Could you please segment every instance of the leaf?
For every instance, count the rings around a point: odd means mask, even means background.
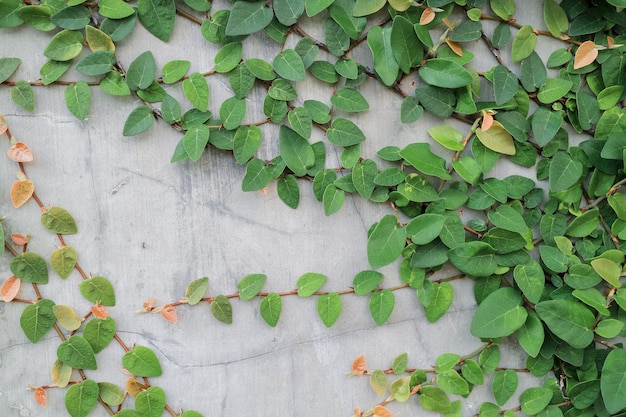
[[[477,337],[486,338],[495,338],[508,336],[520,328],[525,322],[528,314],[525,308],[521,306],[522,302],[522,298],[518,292],[512,288],[505,287],[497,290],[488,295],[479,305],[473,318],[470,329],[471,334]]]
[[[81,6],[74,6],[70,5],[70,7],[66,7],[56,12],[50,17],[50,21],[54,24],[64,29],[77,30],[83,29],[90,22],[91,14],[88,8]]]
[[[240,281],[237,286],[239,293],[239,298],[242,300],[249,300],[257,296],[261,290],[266,281],[267,277],[265,274],[249,274]]]
[[[26,252],[17,256],[16,256],[11,260],[10,265],[11,272],[18,278],[25,282],[28,282],[38,284],[46,284],[48,281],[48,271],[46,262],[41,256],[33,252]]]
[[[236,2],[232,7],[226,28],[226,35],[230,36],[247,35],[261,30],[270,24],[273,17],[273,10],[264,6],[267,4],[263,1],[258,1],[248,2],[245,1],[241,2]]]
[[[517,77],[504,66],[502,65],[498,65],[493,70],[493,86],[496,105],[502,105],[514,97],[518,90],[519,84]]]
[[[454,128],[448,125],[439,125],[428,129],[428,134],[440,144],[446,148],[451,150],[458,151],[464,149],[462,142],[463,138],[462,134]]]
[[[196,108],[201,111],[208,111],[209,93],[209,87],[207,82],[203,75],[197,72],[193,72],[188,78],[183,81],[182,85],[185,96],[192,104]]]
[[[91,411],[97,403],[99,392],[98,384],[92,380],[87,379],[75,384],[71,385],[68,389],[65,395],[65,406],[71,417],[86,417]]]
[[[326,327],[331,327],[335,323],[338,318],[340,314],[342,309],[342,305],[340,296],[335,292],[330,293],[321,295],[318,299],[317,308],[318,313],[323,322]]]
[[[292,175],[286,175],[285,177],[281,178],[277,181],[277,192],[281,200],[289,207],[294,209],[297,208],[300,200],[300,193],[297,182],[296,178]]]
[[[456,395],[469,395],[469,384],[455,369],[451,369],[446,371],[439,373],[437,377],[437,385],[445,392]]]
[[[495,252],[492,246],[484,242],[475,241],[473,242],[467,242],[459,245],[450,250],[448,254],[450,260],[453,265],[462,272],[474,277],[487,276],[493,274],[497,268],[497,264],[494,256]]]
[[[269,182],[273,178],[271,173],[265,162],[254,157],[246,166],[246,172],[242,182],[242,191],[257,191],[263,189]]]
[[[385,394],[387,386],[387,378],[385,374],[382,370],[379,369],[372,372],[369,381],[372,388],[377,395],[381,396]]]
[[[83,336],[89,343],[92,347],[94,353],[98,353],[104,349],[113,339],[115,335],[116,327],[115,321],[109,317],[105,319],[92,319],[85,324],[83,331]]]
[[[509,205],[503,205],[505,204],[499,206],[496,210],[492,210],[488,212],[488,219],[497,227],[524,235],[528,230],[528,229],[521,214]]]
[[[28,305],[23,311],[20,317],[20,325],[26,336],[32,343],[37,343],[53,326],[56,321],[56,318],[53,311],[54,302],[47,299],[42,299],[33,304]]]
[[[471,359],[467,359],[461,367],[462,376],[471,384],[476,385],[482,385],[484,382],[484,374],[482,369],[476,361]]]
[[[161,366],[155,353],[150,348],[138,345],[123,355],[122,360],[122,364],[126,370],[135,376],[148,377],[153,377],[160,376],[162,372]]]
[[[412,123],[418,120],[422,116],[423,112],[423,107],[419,105],[418,101],[415,97],[411,96],[407,96],[403,101],[401,105],[401,112],[400,119],[402,123]]]
[[[98,12],[103,16],[112,19],[121,19],[133,15],[135,11],[131,6],[122,0],[101,0],[98,4]]]
[[[368,270],[362,271],[356,274],[353,283],[354,291],[356,295],[366,295],[370,293],[376,289],[383,278],[382,274],[377,271]]]
[[[299,297],[308,297],[312,295],[320,289],[322,285],[326,282],[327,276],[317,273],[310,272],[304,274],[298,279],[297,284],[297,289]]]
[[[145,105],[141,105],[133,110],[129,115],[124,125],[123,132],[123,136],[133,136],[142,133],[151,127],[155,120],[152,109]]]
[[[378,173],[378,169],[376,163],[372,160],[366,159],[359,162],[353,167],[352,176],[353,183],[358,193],[366,200],[370,198],[375,187],[374,183],[374,179]]]
[[[50,263],[52,268],[61,278],[66,279],[74,269],[77,261],[77,252],[73,247],[69,246],[64,246],[53,251],[50,256]]]
[[[210,130],[209,130],[208,126],[204,125],[195,126],[189,129],[185,134],[182,139],[183,146],[187,155],[192,161],[197,162],[202,155],[209,141]]]
[[[377,325],[380,326],[387,321],[393,311],[395,303],[395,296],[389,289],[385,289],[383,290],[374,292],[370,297],[369,304],[369,309],[372,317]]]
[[[545,409],[552,399],[553,393],[549,388],[532,387],[525,390],[520,396],[520,401],[522,412],[528,415],[535,415]]]
[[[11,58],[7,57],[5,58],[0,58],[0,83],[2,83],[11,77],[11,76],[17,69],[21,63],[21,58]]]
[[[452,178],[447,171],[445,165],[446,163],[444,159],[434,154],[430,149],[430,143],[413,143],[408,145],[400,151],[400,154],[405,161],[421,172],[428,175],[432,175],[445,180]]]
[[[41,218],[41,223],[51,232],[59,234],[75,234],[78,230],[74,219],[68,211],[58,206],[52,206],[42,213]]]
[[[557,152],[550,163],[549,174],[549,183],[551,192],[559,192],[568,189],[577,183],[583,174],[583,167],[581,162],[572,158],[567,152]]]
[[[273,7],[274,13],[278,21],[282,24],[286,26],[290,26],[296,23],[298,19],[304,11],[305,7],[305,0],[277,0],[273,2]]]
[[[532,260],[525,264],[517,265],[514,270],[514,278],[516,283],[527,299],[532,303],[537,303],[541,298],[545,284],[545,278],[543,270],[541,266],[538,262]]]
[[[178,81],[184,77],[190,67],[190,62],[186,60],[173,60],[168,62],[163,66],[162,73],[162,81],[166,84],[172,84]]]
[[[191,282],[187,287],[185,291],[185,296],[189,305],[194,305],[199,303],[204,296],[207,290],[209,285],[209,281],[208,277],[202,277]]]
[[[225,73],[229,72],[235,68],[239,63],[241,59],[242,55],[242,43],[237,41],[238,42],[232,42],[225,45],[219,50],[215,56],[214,60],[215,64],[215,70],[219,73]]]
[[[211,304],[210,310],[214,317],[220,321],[226,324],[232,324],[232,306],[229,300],[226,296],[222,295],[217,295]]]
[[[10,92],[11,97],[14,103],[26,110],[31,112],[34,111],[35,100],[34,93],[32,87],[28,82],[23,80],[18,80],[15,84],[11,89]]]
[[[610,351],[604,363],[600,379],[602,397],[607,411],[612,414],[616,413],[626,407],[626,351],[622,348],[618,348]]]
[[[115,55],[111,51],[101,50],[102,51],[97,51],[87,55],[78,62],[76,69],[83,74],[88,75],[101,75],[106,74],[113,70],[116,63]],[[70,86],[85,82],[80,81],[75,84],[70,85]]]
[[[282,310],[282,300],[279,294],[272,292],[262,299],[260,305],[260,312],[262,317],[266,323],[272,327],[276,326]]]
[[[492,383],[492,391],[497,404],[501,406],[505,404],[511,397],[517,389],[518,385],[518,376],[514,370],[509,369],[507,370],[500,370],[495,373]]]
[[[327,8],[332,4],[334,0],[305,0],[305,5],[307,16],[311,17],[319,13]]]
[[[554,300],[542,301],[536,305],[536,311],[539,316],[553,333],[574,348],[582,349],[588,346],[593,340],[593,333],[591,329],[595,321],[593,313],[583,305],[575,301],[564,299]]]
[[[353,12],[354,16],[358,17],[365,16],[375,13],[382,8],[383,8],[386,3],[386,0],[356,0]]]
[[[156,77],[156,64],[153,56],[150,51],[146,51],[132,61],[127,70],[125,79],[130,89],[134,91],[148,88]]]
[[[95,276],[89,279],[81,281],[79,285],[81,294],[89,301],[95,304],[101,304],[105,306],[114,306],[116,301],[113,287],[110,281],[101,276]]]
[[[166,400],[165,393],[162,388],[156,386],[152,386],[136,395],[135,401],[135,407],[138,413],[143,417],[160,417],[165,409],[166,405]]]
[[[539,92],[537,96],[540,101],[547,104],[552,103],[562,98],[572,87],[573,83],[568,80],[557,78],[549,78],[545,80],[545,84],[541,86]]]
[[[370,107],[366,100],[361,93],[356,90],[349,88],[345,87],[338,90],[330,99],[332,104],[339,109],[349,112],[358,112],[366,110]]]
[[[395,82],[400,68],[394,57],[391,39],[392,28],[382,28],[378,26],[374,26],[368,31],[367,38],[367,42],[372,53],[374,64],[374,69],[376,73],[381,79],[386,86],[392,86]]]
[[[417,74],[427,83],[436,87],[449,88],[458,88],[466,86],[472,82],[472,76],[467,70],[457,63],[450,60],[437,58],[427,60],[419,69]]]
[[[430,385],[421,386],[419,400],[420,405],[426,410],[441,413],[449,413],[452,409],[451,402],[443,390],[437,387]]]
[[[373,409],[375,417],[393,417],[392,413],[386,408],[384,406],[380,405],[376,405]]]
[[[621,288],[621,283],[619,279],[622,273],[622,269],[620,265],[609,259],[603,258],[598,258],[591,261],[591,265],[596,273],[601,276],[604,280],[612,286],[616,288]]]
[[[476,135],[482,144],[487,148],[495,152],[507,155],[515,155],[516,151],[513,139],[509,132],[504,128],[500,122],[494,121],[491,127],[485,131],[481,128],[476,129]]]
[[[18,278],[14,276],[11,276],[4,281],[0,287],[0,294],[3,298],[4,302],[10,302],[16,297],[20,290],[22,281]]]
[[[582,68],[594,62],[598,55],[598,50],[594,42],[590,40],[588,40],[580,44],[575,54],[573,68],[576,69]]]
[[[48,58],[57,61],[68,61],[79,55],[83,47],[83,36],[81,32],[69,30],[63,30],[56,34],[44,50],[44,55]]]
[[[41,407],[45,408],[46,406],[46,392],[44,388],[43,387],[39,387],[35,390],[34,395],[34,399]]]
[[[429,322],[434,323],[448,310],[452,303],[453,297],[453,286],[447,282],[442,282],[440,283],[435,283],[431,301],[426,305],[424,305],[424,312]]]
[[[567,32],[569,24],[569,21],[567,15],[562,6],[558,4],[553,0],[546,0],[544,3],[544,20],[549,31],[556,38],[560,38],[562,34]]]
[[[304,176],[309,168],[315,163],[315,156],[312,148],[308,141],[286,126],[282,125],[279,131],[279,147],[281,156],[289,169],[291,169],[296,176]]]
[[[532,26],[526,25],[521,28],[515,36],[512,44],[511,55],[513,62],[518,62],[531,55],[534,50],[535,46],[537,42],[537,36],[534,32]]]
[[[246,114],[246,101],[234,97],[230,97],[224,101],[220,107],[220,118],[222,121],[224,127],[228,130],[233,130],[240,126]]]
[[[57,304],[53,306],[53,311],[57,320],[61,326],[67,330],[72,331],[77,330],[81,326],[82,322],[78,317],[74,310],[71,307]]]
[[[126,95],[130,95],[130,89],[123,78],[122,78],[121,74],[116,71],[110,71],[106,77],[102,79],[99,86],[101,90],[107,94],[112,95],[122,96]]]
[[[173,0],[138,0],[137,4],[137,8],[139,19],[143,26],[151,33],[159,39],[165,42],[169,41],[174,25],[176,14],[175,4]]]
[[[534,134],[535,142],[542,147],[548,144],[555,136],[563,122],[563,117],[561,112],[554,112],[544,107],[540,107],[534,112],[531,123],[532,129]]]
[[[234,148],[233,148],[235,159],[239,164],[244,164],[255,154],[261,144],[262,136],[261,130],[256,126],[240,126],[237,130],[234,137]]]
[[[396,260],[401,254],[406,244],[406,233],[405,228],[398,225],[396,217],[392,215],[386,215],[375,225],[368,237],[367,249],[369,265],[373,268],[378,268],[389,264]]]
[[[124,399],[124,391],[116,385],[111,383],[105,382],[98,383],[99,393],[100,398],[106,403],[110,405],[119,405],[123,403]]]
[[[97,369],[97,365],[94,352],[90,344],[84,337],[78,335],[74,335],[60,344],[57,349],[57,355],[60,360],[74,368],[79,369],[93,370]]]

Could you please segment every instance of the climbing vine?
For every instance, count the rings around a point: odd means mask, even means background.
[[[0,0],[1,31],[24,25],[50,34],[38,81],[20,79],[20,58],[0,56],[0,92],[9,91],[13,104],[33,113],[39,89],[64,86],[66,107],[76,119],[88,121],[92,95],[133,96],[140,103],[120,123],[119,136],[143,136],[156,122],[169,125],[178,142],[171,150],[171,163],[198,162],[209,152],[221,152],[245,167],[241,191],[266,193],[270,186],[290,209],[301,205],[301,187],[309,187],[327,217],[339,211],[350,198],[384,206],[388,212],[368,229],[366,253],[370,269],[355,274],[351,288],[326,290],[327,276],[317,272],[304,273],[285,291],[263,291],[269,276],[256,272],[241,278],[232,293],[209,295],[209,277],[193,279],[182,296],[162,304],[149,297],[138,312],[156,313],[173,323],[184,306],[207,305],[217,321],[232,324],[234,302],[258,300],[260,317],[270,326],[279,326],[284,297],[316,297],[319,319],[329,328],[338,320],[349,297],[367,297],[373,323],[383,326],[394,310],[397,291],[414,291],[427,320],[435,324],[452,306],[456,280],[472,280],[476,305],[469,332],[483,344],[474,352],[442,352],[429,369],[410,368],[408,354],[398,355],[387,369],[369,369],[364,355],[355,359],[349,375],[369,378],[369,385],[383,400],[354,409],[355,416],[392,416],[394,402],[415,400],[416,406],[447,416],[469,415],[459,398],[469,396],[475,386],[490,384],[493,400],[481,404],[477,416],[618,416],[626,409],[626,352],[621,343],[626,333],[626,293],[623,288],[626,230],[625,157],[626,141],[626,2],[622,0],[532,0],[532,7],[543,8],[543,23],[526,22],[514,0],[289,0],[257,1],[157,0],[43,1]],[[28,248],[30,235],[3,233],[3,257],[12,272],[0,289],[4,301],[24,310],[19,324],[29,342],[36,343],[53,329],[60,338],[50,384],[30,385],[36,401],[45,408],[48,390],[64,387],[67,412],[73,417],[87,416],[98,403],[112,416],[199,416],[198,411],[177,411],[167,404],[165,391],[147,380],[162,374],[158,354],[146,346],[125,344],[107,308],[117,304],[113,284],[104,276],[88,274],[78,262],[79,249],[66,243],[66,236],[78,233],[79,225],[66,209],[43,202],[26,170],[34,156],[27,144],[12,136],[22,128],[8,116],[0,119],[0,133],[9,140],[8,157],[18,168],[17,179],[4,193],[16,209],[32,201],[41,209],[41,223],[56,236],[57,245],[46,258]],[[178,18],[194,23],[206,41],[217,46],[210,68],[190,72],[192,62],[174,58],[159,68],[157,50],[144,51],[123,63],[115,51],[139,25],[161,41],[168,42]],[[371,138],[352,115],[377,112],[374,101],[360,90],[366,83],[376,83],[401,101],[398,122],[416,125],[416,136],[408,138]],[[98,354],[113,341],[122,349],[121,365],[130,375],[124,387],[88,377],[98,366]],[[59,280],[80,276],[79,290],[90,308],[58,304],[44,291],[51,269]],[[500,345],[518,344],[527,356],[524,369],[500,367]],[[277,53],[270,59],[256,55],[245,46],[257,37],[274,43]],[[535,386],[524,389],[513,408],[503,408],[519,388],[519,372],[538,377]],[[303,96],[298,83],[310,83],[329,93],[326,98]],[[496,176],[500,164],[527,170],[531,175]],[[215,104],[212,94],[217,83],[227,83],[230,96]],[[378,269],[397,264],[401,285],[384,276]],[[326,156],[336,152],[341,165],[332,167]],[[19,230],[18,219],[6,218],[2,223]],[[68,79],[70,67],[84,79]],[[263,143],[276,154],[266,159]],[[492,62],[475,62],[478,52]]]

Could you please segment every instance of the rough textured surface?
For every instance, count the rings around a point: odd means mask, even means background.
[[[428,324],[412,290],[397,291],[395,309],[387,324],[377,328],[369,315],[367,299],[351,295],[343,297],[344,310],[336,324],[328,330],[317,317],[315,299],[283,298],[283,313],[276,328],[267,327],[258,313],[259,299],[248,302],[233,300],[234,321],[230,327],[212,318],[207,305],[178,308],[179,324],[166,323],[159,315],[135,315],[146,298],[155,296],[160,304],[181,298],[189,281],[208,275],[211,295],[236,292],[236,282],[249,273],[267,273],[266,291],[291,291],[300,275],[311,270],[329,275],[325,291],[348,289],[356,272],[369,268],[366,256],[366,234],[369,226],[391,209],[350,196],[340,212],[327,218],[308,185],[301,181],[301,206],[295,211],[282,204],[272,185],[266,193],[243,193],[239,185],[245,170],[227,153],[210,149],[198,162],[168,163],[180,135],[159,121],[146,133],[129,139],[121,135],[123,120],[139,102],[132,97],[113,98],[92,87],[93,101],[87,121],[79,122],[65,109],[63,87],[36,88],[36,112],[27,113],[11,103],[7,86],[0,87],[0,113],[4,114],[15,136],[30,145],[36,159],[26,167],[44,204],[63,206],[76,217],[80,233],[65,240],[77,249],[80,263],[87,273],[102,275],[114,282],[118,304],[110,309],[124,342],[144,345],[156,350],[165,372],[150,382],[165,389],[168,403],[173,409],[194,409],[206,416],[349,416],[354,407],[370,408],[381,400],[371,391],[367,378],[350,378],[345,375],[358,355],[365,354],[369,369],[388,368],[394,356],[407,351],[411,367],[430,367],[438,355],[445,352],[467,354],[481,344],[467,330],[475,306],[471,281],[454,281],[455,299],[449,312],[436,324]],[[39,344],[31,345],[18,327],[23,304],[0,304],[0,408],[5,416],[65,416],[62,390],[49,389],[47,409],[40,408],[25,387],[50,384],[50,368],[56,357],[57,336],[52,330]],[[427,140],[426,128],[440,122],[426,116],[413,126],[399,123],[400,98],[370,79],[359,89],[369,98],[372,109],[353,118],[368,135],[362,154],[371,158],[383,144],[403,146],[414,141]],[[130,38],[118,44],[117,56],[126,65],[144,50],[153,50],[159,68],[170,59],[190,59],[192,72],[211,70],[216,47],[203,39],[196,25],[178,17],[171,42],[164,44],[139,27]],[[5,159],[0,168],[0,214],[6,216],[5,233],[31,233],[30,249],[48,257],[57,240],[39,224],[39,209],[32,200],[19,210],[13,209],[7,195],[16,167]],[[18,56],[23,62],[13,79],[37,80],[44,60],[42,52],[51,35],[23,27],[0,32],[0,56]],[[84,314],[89,307],[78,291],[79,276],[75,271],[65,282],[55,277],[41,291],[58,303],[71,305]],[[98,356],[99,370],[88,372],[89,378],[123,385],[127,377],[121,370],[121,348],[113,343]],[[231,94],[225,77],[210,77],[212,111]],[[279,47],[267,38],[244,46],[244,57],[271,56]],[[315,98],[328,102],[332,89],[304,81],[297,86],[302,98]],[[493,399],[486,389],[478,387],[469,399],[462,399],[466,417],[477,412],[481,401]],[[257,105],[265,94],[260,86],[249,95],[247,123],[265,118]],[[503,365],[522,366],[525,356],[517,346],[503,345]],[[259,156],[268,158],[276,155],[276,129],[267,128]],[[414,399],[391,407],[396,416],[426,415]],[[477,66],[487,69],[495,64],[487,50],[479,42],[469,46],[477,55]],[[518,2],[518,15],[529,21],[541,12],[534,2]],[[382,269],[385,288],[400,284],[396,264]],[[328,166],[338,166],[339,152],[328,146]],[[7,254],[0,261],[0,278],[10,275]],[[500,165],[493,175],[508,175],[510,167]],[[180,86],[172,86],[167,92],[182,99]],[[356,58],[367,62],[368,50],[355,51]],[[9,146],[7,139],[0,141],[0,154],[4,155]],[[62,78],[69,80],[85,77],[71,71]],[[320,18],[305,25],[313,34]],[[108,415],[97,406],[92,416]],[[318,130],[311,141],[323,138]],[[441,278],[455,272],[442,270]]]

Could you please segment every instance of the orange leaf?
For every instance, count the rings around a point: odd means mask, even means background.
[[[15,276],[11,276],[5,280],[0,288],[0,295],[2,295],[5,302],[9,302],[13,300],[19,292],[21,285],[21,280]]]
[[[10,191],[10,197],[13,204],[15,208],[18,208],[28,201],[32,195],[34,191],[34,186],[33,182],[27,179],[19,179],[12,184]]]
[[[4,134],[8,129],[8,125],[5,118],[4,117],[0,115],[0,135]]]
[[[166,320],[174,323],[177,322],[177,313],[175,307],[169,304],[167,304],[162,307],[161,312],[162,317],[166,319]]]
[[[21,142],[17,142],[9,148],[7,152],[8,156],[12,161],[19,162],[29,162],[33,160],[33,156],[31,151],[29,147],[25,144]]]
[[[106,307],[102,305],[98,304],[95,305],[91,307],[91,311],[94,316],[95,317],[103,320],[107,318],[108,316],[108,311]]]
[[[494,120],[492,114],[489,113],[483,110],[482,112],[483,116],[481,127],[483,131],[485,131],[489,129],[492,125]]]
[[[356,375],[362,375],[365,373],[366,369],[366,365],[365,358],[363,354],[362,354],[357,358],[356,358],[352,365],[352,372]]]
[[[463,53],[462,46],[458,43],[453,41],[446,37],[446,40],[445,38],[446,43],[455,54],[462,57]]]
[[[615,39],[609,36],[607,38],[607,46],[610,50],[613,46],[615,41],[613,40]]]
[[[419,24],[423,26],[424,25],[426,25],[434,20],[435,16],[435,13],[432,8],[429,7],[425,9],[424,10],[420,18],[420,20]]]
[[[149,312],[153,310],[156,302],[156,299],[151,297],[152,298],[148,298],[143,304],[144,309]]]
[[[29,240],[29,236],[25,236],[21,234],[11,234],[11,239],[15,244],[19,246],[23,246],[27,244]]]
[[[384,406],[378,405],[374,407],[373,412],[374,410],[374,415],[380,417],[393,417],[392,413],[387,409]]]
[[[577,50],[575,54],[574,60],[574,64],[573,68],[577,69],[581,68],[590,64],[595,60],[598,55],[598,51],[594,42],[589,40],[582,43]]]
[[[35,390],[34,395],[34,399],[41,407],[45,408],[46,406],[46,392],[44,388],[43,387],[39,387]]]
[[[142,391],[143,391],[148,388],[148,386],[139,382],[134,377],[130,377],[132,378],[127,379],[125,386],[126,390],[130,396],[134,398]]]
[[[356,417],[360,417],[362,416],[361,409],[357,407],[357,408],[354,409],[354,414]]]

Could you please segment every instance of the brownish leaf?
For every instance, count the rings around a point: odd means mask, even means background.
[[[21,280],[15,276],[11,276],[5,280],[0,288],[0,294],[5,302],[9,302],[13,300],[19,292],[21,285]]]
[[[5,119],[1,114],[0,117],[0,135],[4,134],[8,129],[8,125]]]
[[[455,54],[462,57],[463,53],[462,46],[458,43],[453,41],[446,37],[446,40],[445,38],[446,43]]]
[[[107,318],[108,316],[108,311],[106,307],[102,305],[98,304],[95,305],[91,307],[91,311],[94,316],[95,317],[103,320]]]
[[[374,410],[374,415],[380,417],[393,417],[392,413],[387,409],[384,406],[378,405],[374,407],[373,412]]]
[[[491,113],[484,110],[482,112],[483,117],[481,127],[483,131],[487,131],[492,125],[494,120],[492,115]]]
[[[41,407],[45,408],[46,406],[46,392],[44,388],[43,387],[39,387],[35,390],[34,395],[34,399]]]
[[[27,244],[29,240],[30,236],[29,235],[25,236],[21,234],[11,234],[10,236],[13,243],[19,246],[23,246]]]
[[[166,319],[166,320],[174,323],[177,322],[177,313],[175,307],[170,304],[167,304],[162,307],[161,312],[162,317]]]
[[[362,375],[365,373],[366,369],[366,365],[365,358],[363,354],[360,355],[360,356],[355,359],[352,365],[352,372],[356,375]]]
[[[435,13],[432,8],[428,7],[423,12],[420,18],[420,20],[419,24],[422,25],[426,25],[434,20],[435,16]]]
[[[146,311],[149,312],[153,310],[156,302],[156,299],[152,297],[143,302],[143,306]]]
[[[582,43],[578,48],[575,54],[574,61],[574,69],[578,69],[590,64],[595,60],[598,55],[598,51],[594,42],[589,40]]]
[[[146,390],[148,387],[147,385],[143,384],[138,381],[133,377],[132,377],[128,379],[127,380],[125,386],[126,390],[130,396],[134,398],[142,391]]]
[[[33,182],[27,179],[19,179],[12,184],[10,191],[10,197],[13,204],[15,208],[18,208],[28,201],[31,197],[34,191],[34,186]]]
[[[31,151],[29,147],[25,144],[21,142],[17,142],[11,146],[7,151],[8,157],[12,160],[16,162],[29,162],[33,160],[33,156]]]

